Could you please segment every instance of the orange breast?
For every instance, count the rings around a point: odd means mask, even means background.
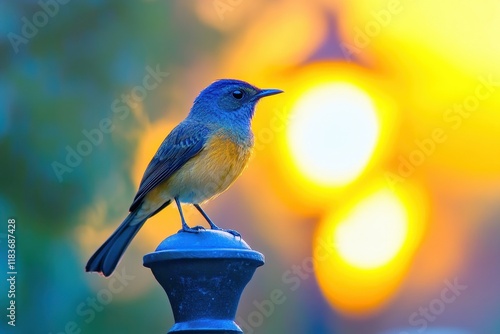
[[[205,197],[202,201],[210,198],[222,192],[228,188],[242,172],[246,165],[249,159],[251,151],[249,147],[243,147],[235,143],[229,139],[221,136],[217,136],[208,142],[205,149],[200,153],[199,158],[194,161],[191,169],[192,185],[193,189],[198,189],[199,193],[197,197]]]
[[[204,149],[197,155],[191,159],[168,179],[152,190],[148,197],[151,201],[152,207],[158,206],[161,203],[178,196],[181,202],[188,203],[201,203],[219,194],[228,188],[242,172],[246,165],[251,154],[251,144],[243,145],[239,145],[231,140],[226,136],[218,135],[213,137],[207,143]]]

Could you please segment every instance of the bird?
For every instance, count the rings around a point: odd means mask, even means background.
[[[209,217],[199,205],[215,197],[227,189],[243,171],[250,158],[254,140],[251,124],[257,102],[262,98],[284,92],[278,89],[260,89],[244,81],[232,79],[221,79],[212,83],[202,90],[195,99],[191,109],[186,118],[177,125],[166,137],[151,160],[145,171],[137,192],[129,209],[129,214],[114,232],[97,250],[90,258],[84,269],[88,272],[96,272],[106,277],[112,274],[130,243],[137,233],[147,220],[172,203],[176,204],[181,220],[182,228],[179,232],[197,233],[204,229],[202,226],[188,227],[180,203],[192,204],[206,220],[212,230],[220,230],[230,233],[236,237],[240,235],[237,231],[219,228]]]

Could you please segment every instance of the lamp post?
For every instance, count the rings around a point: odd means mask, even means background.
[[[179,232],[165,239],[154,252],[144,256],[144,266],[151,268],[154,276],[166,292],[172,307],[175,323],[168,333],[191,334],[230,334],[243,333],[234,320],[241,293],[254,274],[256,268],[264,264],[264,256],[260,253],[251,249],[240,237],[236,237],[229,233],[215,230],[202,230],[197,233]]]

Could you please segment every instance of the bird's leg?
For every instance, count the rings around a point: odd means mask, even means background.
[[[221,230],[221,228],[220,228],[214,223],[212,221],[209,217],[199,205],[200,204],[194,204],[195,207],[202,215],[207,221],[212,229],[219,230]]]
[[[185,220],[181,206],[181,204],[177,197],[174,197],[175,201],[180,214],[182,226],[182,230],[179,231],[181,231],[194,233],[199,232],[199,231],[205,229],[201,226],[197,226],[193,228],[190,228],[187,224]]]
[[[200,206],[199,204],[193,204],[195,207],[202,215],[207,221],[212,229],[214,230],[218,230],[226,232],[232,234],[232,235],[237,237],[241,237],[241,234],[238,232],[234,230],[228,229],[223,229],[219,227],[214,223],[212,221],[209,217]]]

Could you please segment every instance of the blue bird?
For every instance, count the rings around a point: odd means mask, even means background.
[[[129,209],[130,213],[116,230],[90,258],[85,268],[87,272],[97,272],[107,276],[111,275],[129,244],[146,221],[174,201],[180,214],[183,232],[198,232],[202,227],[189,227],[186,223],[180,203],[190,203],[202,214],[212,229],[221,230],[201,208],[200,204],[216,196],[226,190],[242,172],[249,160],[253,143],[253,134],[251,128],[251,122],[257,102],[262,98],[283,92],[276,89],[260,89],[240,80],[223,79],[213,83],[203,90],[195,100],[190,112],[186,118],[172,130],[160,146],[146,169],[137,193]],[[238,232],[231,230],[223,230],[238,236]]]

